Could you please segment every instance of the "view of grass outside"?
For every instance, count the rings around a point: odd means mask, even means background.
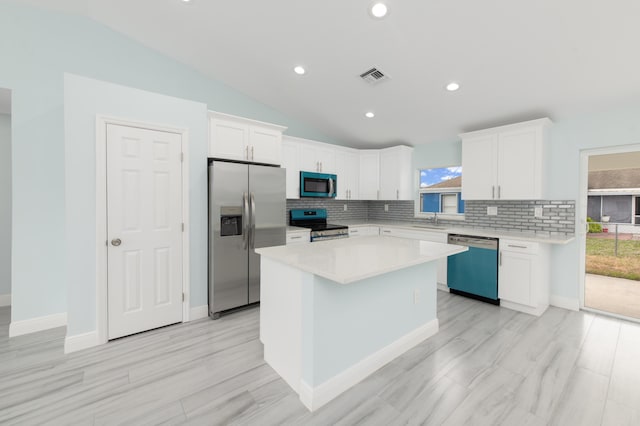
[[[608,238],[596,238],[588,235],[586,242],[586,272],[592,274],[608,276],[640,281],[640,241],[636,240],[618,240],[618,255],[615,257],[615,240]]]

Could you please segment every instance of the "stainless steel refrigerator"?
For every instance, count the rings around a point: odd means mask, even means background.
[[[286,191],[285,169],[274,167],[218,161],[210,160],[208,172],[209,184],[209,315],[216,320],[222,312],[257,302],[260,298],[260,259],[253,249],[286,244]]]

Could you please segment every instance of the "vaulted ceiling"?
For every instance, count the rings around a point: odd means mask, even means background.
[[[640,2],[633,0],[547,0],[525,1],[501,0],[468,1],[456,0],[385,0],[390,13],[383,19],[375,19],[368,13],[372,0],[334,0],[316,1],[294,0],[260,1],[162,0],[22,0],[29,3],[87,16],[242,92],[353,147],[372,147],[397,143],[416,144],[454,140],[459,132],[546,116],[555,120],[639,102],[640,98],[640,57],[637,53],[640,36]],[[358,76],[375,66],[390,78],[373,86]],[[453,80],[462,86],[455,92],[448,92],[444,87]],[[295,65],[303,65],[308,72],[301,76],[292,72]],[[364,116],[369,110],[376,114],[370,119]]]

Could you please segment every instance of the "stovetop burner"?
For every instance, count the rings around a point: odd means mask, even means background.
[[[290,225],[295,226],[309,228],[311,229],[311,241],[317,241],[329,239],[348,237],[348,226],[343,225],[327,224],[326,218],[327,214],[326,209],[292,209],[290,212]]]

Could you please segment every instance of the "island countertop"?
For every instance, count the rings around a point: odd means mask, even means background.
[[[263,256],[342,284],[346,284],[416,265],[429,262],[462,252],[467,251],[467,247],[455,245],[399,238],[380,236],[337,239],[301,245],[280,246],[254,249],[257,253]]]

